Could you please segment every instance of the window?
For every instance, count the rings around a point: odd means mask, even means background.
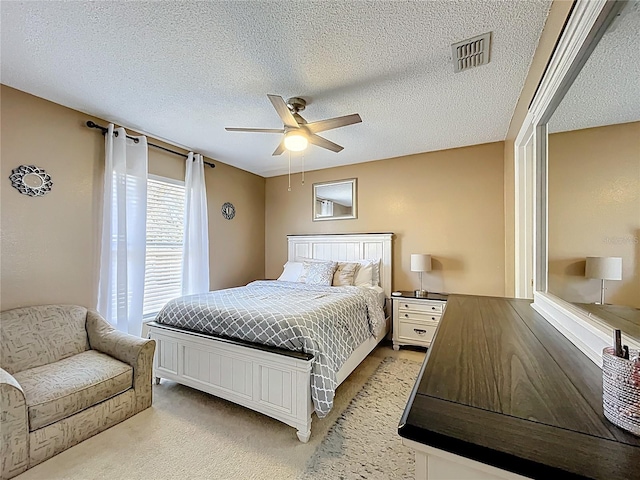
[[[181,295],[181,271],[183,252],[183,236],[185,191],[184,182],[150,175],[148,179],[147,196],[146,255],[143,313],[143,318],[148,321],[153,318],[169,300]]]

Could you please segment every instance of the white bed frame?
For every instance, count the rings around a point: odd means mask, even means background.
[[[296,428],[299,440],[306,443],[310,438],[312,415],[314,409],[311,397],[310,375],[312,360],[299,355],[266,351],[200,334],[152,323],[149,336],[157,342],[154,360],[154,374],[157,384],[164,378],[212,394],[269,416]],[[391,292],[392,258],[392,233],[377,234],[288,235],[288,261],[295,261],[305,257],[327,260],[351,261],[365,259],[381,259],[380,282],[384,290],[388,305]],[[356,349],[337,373],[337,381],[339,386],[388,333],[390,326],[389,315],[384,330],[377,338],[371,337]]]

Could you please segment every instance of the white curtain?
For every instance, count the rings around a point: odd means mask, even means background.
[[[126,131],[122,128],[114,129],[114,125],[110,124],[106,135],[105,148],[105,165],[102,228],[102,240],[98,302],[98,311],[119,330],[137,336],[141,334],[143,308],[146,238],[147,177],[148,151],[146,136],[137,137],[137,143],[127,138]]]
[[[204,172],[204,161],[202,155],[190,152],[186,161],[185,178],[185,204],[184,227],[184,250],[182,268],[182,295],[188,295],[209,292],[209,250],[207,205]]]

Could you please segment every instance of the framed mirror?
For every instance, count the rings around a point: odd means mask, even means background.
[[[603,26],[604,33],[548,121],[548,214],[548,292],[585,310],[603,315],[613,312],[623,312],[622,306],[640,309],[640,270],[637,255],[640,229],[640,64],[640,52],[637,47],[640,37],[640,4],[631,1],[621,9],[611,23]]]
[[[533,239],[523,238],[525,243],[533,240],[534,308],[597,364],[601,363],[602,348],[611,344],[614,329],[622,330],[623,342],[634,348],[640,347],[640,325],[638,239],[640,232],[640,94],[637,41],[640,30],[640,2],[630,2],[577,0],[533,101],[515,144],[516,167],[531,162],[534,168],[533,203]],[[587,259],[595,259],[597,264],[616,263],[616,273],[594,273]],[[604,279],[608,279],[606,297],[601,292]],[[516,197],[516,209],[523,209],[523,200]],[[516,277],[524,270],[516,266]],[[520,234],[516,226],[516,240]]]
[[[313,205],[313,221],[341,220],[357,218],[357,178],[350,179],[317,183],[313,184],[313,197],[312,201]]]

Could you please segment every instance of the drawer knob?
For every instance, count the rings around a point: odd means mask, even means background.
[[[432,310],[435,310],[436,309],[433,305],[432,308]]]
[[[420,335],[422,335],[426,334],[426,330],[422,329],[414,329],[414,333],[415,332]]]
[[[405,313],[404,316],[407,318],[409,318],[409,315]]]
[[[437,319],[434,317],[432,317],[432,320],[434,321]]]
[[[409,305],[407,304],[405,304],[405,308],[409,308]]]

